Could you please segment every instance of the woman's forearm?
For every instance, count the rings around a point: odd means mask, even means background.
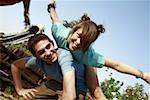
[[[106,58],[105,62],[105,66],[116,70],[122,73],[129,74],[135,76],[139,76],[141,73],[139,70],[133,67],[128,65],[114,60],[109,58]]]
[[[50,17],[52,21],[52,23],[58,22],[59,21],[56,10],[55,11],[56,5],[54,0],[49,0],[48,9],[49,14],[50,12]]]

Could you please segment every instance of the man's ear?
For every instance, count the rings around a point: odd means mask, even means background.
[[[32,55],[37,58],[38,58],[40,57],[36,54]]]
[[[32,56],[33,56],[37,58],[38,58],[38,56],[36,53],[32,54]]]

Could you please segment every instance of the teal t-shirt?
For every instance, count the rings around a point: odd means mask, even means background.
[[[63,80],[63,75],[65,75],[68,71],[73,70],[75,70],[75,75],[76,89],[79,91],[85,92],[86,94],[87,90],[87,86],[85,80],[85,67],[84,65],[74,61],[74,63],[72,57],[72,56],[70,52],[64,49],[59,48],[57,51],[58,56],[58,60],[52,64],[47,64],[46,62],[39,58],[31,57],[27,57],[26,60],[26,64],[27,64],[29,68],[35,69],[35,67],[38,68],[40,68],[45,75],[51,79],[53,79],[59,82],[62,82]],[[48,84],[47,82],[46,84]]]
[[[84,51],[86,52],[78,51],[71,51],[72,55],[73,55],[74,59],[83,64],[85,64],[89,66],[100,68],[104,65],[104,56],[99,53],[95,52],[95,50],[91,47],[89,47],[88,50]],[[62,23],[58,22],[53,24],[51,29],[52,33],[53,36],[58,46],[58,47],[63,48],[69,50],[69,48],[67,46],[67,39],[69,32],[72,29],[70,28],[66,28]]]
[[[62,75],[65,75],[68,71],[73,70],[74,70],[74,67],[73,60],[72,56],[70,52],[64,49],[59,48],[57,51],[58,60],[56,61],[52,64],[47,64],[46,62],[39,58],[33,57],[28,57],[29,59],[27,60],[27,64],[30,68],[34,68],[35,67],[39,68],[43,71],[45,75],[51,78],[57,80],[55,81],[61,82],[62,80]]]

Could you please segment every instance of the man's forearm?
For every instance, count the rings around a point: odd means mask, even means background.
[[[14,82],[15,88],[17,92],[17,93],[22,89],[21,76],[20,69],[15,66],[12,64],[11,67],[12,74]]]

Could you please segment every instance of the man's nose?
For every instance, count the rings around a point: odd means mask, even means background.
[[[45,54],[48,55],[46,56],[51,55],[51,53],[49,49],[45,49]]]

